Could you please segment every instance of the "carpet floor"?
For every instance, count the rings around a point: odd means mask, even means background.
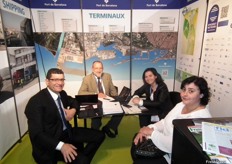
[[[131,164],[132,162],[131,156],[130,153],[130,149],[132,141],[132,139],[135,133],[139,131],[139,126],[138,117],[136,116],[125,116],[122,120],[118,130],[119,133],[117,137],[113,139],[106,136],[105,140],[95,155],[93,161],[92,159],[92,164],[117,164],[121,163],[126,164]],[[31,154],[31,145],[28,134],[24,134],[26,135],[22,138],[22,143],[17,143],[4,157],[0,162],[0,164],[35,164]],[[102,120],[103,124],[104,125],[109,119],[108,117],[104,117]],[[83,126],[83,120],[79,120],[78,122],[79,126]],[[90,120],[87,120],[87,126],[89,127]],[[63,162],[59,162],[58,164],[63,164]]]

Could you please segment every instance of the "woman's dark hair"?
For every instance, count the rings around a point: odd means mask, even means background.
[[[48,70],[46,77],[46,79],[50,79],[53,73],[54,74],[64,74],[64,72],[60,69],[56,68],[52,68]]]
[[[144,70],[142,77],[144,84],[147,84],[145,80],[145,73],[149,71],[151,71],[156,77],[157,75],[156,82],[158,84],[163,82],[163,80],[161,76],[157,71],[156,69],[151,67],[152,68],[148,68]]]
[[[187,84],[194,83],[197,87],[198,85],[199,91],[200,89],[200,94],[203,94],[203,96],[200,100],[200,104],[203,105],[207,105],[210,99],[211,93],[210,94],[210,89],[209,89],[207,81],[202,77],[194,76],[190,76],[192,77],[189,77],[182,81],[181,85],[181,89],[183,89]]]

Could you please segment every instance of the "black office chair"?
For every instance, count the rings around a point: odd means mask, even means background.
[[[171,101],[173,105],[173,107],[178,103],[182,101],[180,95],[180,93],[176,91],[170,91],[169,93]]]
[[[169,93],[171,101],[173,105],[173,107],[178,103],[182,101],[180,95],[180,93],[176,91],[170,91]],[[150,121],[153,123],[155,123],[155,121]]]
[[[118,94],[118,87],[116,86],[114,86],[117,92]]]

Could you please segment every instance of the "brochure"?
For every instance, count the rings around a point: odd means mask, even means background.
[[[193,134],[194,137],[201,146],[202,146],[202,126],[200,125],[194,125],[192,126],[188,126],[189,131]]]
[[[207,152],[212,153],[219,155],[225,156],[231,158],[232,158],[232,126],[228,125],[217,124],[208,122],[202,122],[202,130],[203,150]]]

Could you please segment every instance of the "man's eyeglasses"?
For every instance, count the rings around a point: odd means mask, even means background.
[[[64,82],[66,80],[64,79],[49,79],[50,81],[57,82]]]

